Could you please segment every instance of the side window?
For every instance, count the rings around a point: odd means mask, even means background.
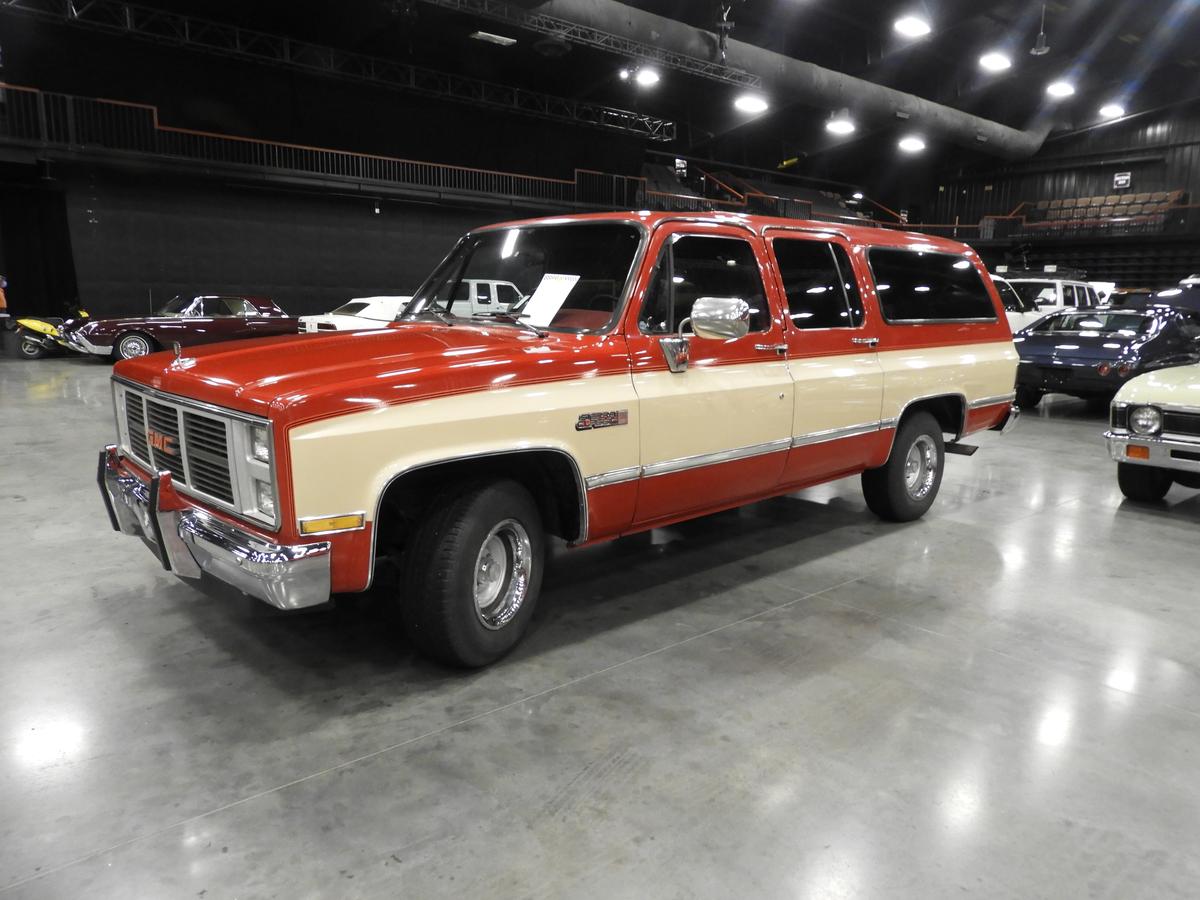
[[[994,284],[1006,310],[1014,312],[1026,312],[1025,305],[1017,293],[1009,284],[1001,281],[995,281]]]
[[[215,297],[206,297],[201,299],[200,309],[195,314],[200,316],[207,317],[229,316],[231,313],[226,305],[223,298]]]
[[[506,307],[510,306],[521,299],[520,295],[516,288],[511,284],[499,283],[495,287],[498,303]]]
[[[892,323],[935,321],[996,321],[997,313],[978,271],[971,261],[957,254],[886,248],[872,248],[868,254],[884,319]]]
[[[225,310],[219,314],[243,317],[258,316],[258,309],[244,299],[239,297],[222,298]]]
[[[816,329],[858,326],[862,321],[862,308],[849,259],[843,248],[821,241],[779,237],[773,240],[772,245],[787,299],[790,319],[798,329]]]
[[[690,316],[693,304],[701,297],[737,297],[746,301],[751,310],[750,330],[755,333],[770,329],[770,313],[758,264],[750,243],[742,239],[687,235],[676,239],[661,254],[639,315],[639,327],[644,333],[661,334],[677,332],[681,322]]]

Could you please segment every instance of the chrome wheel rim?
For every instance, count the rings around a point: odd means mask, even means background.
[[[933,439],[928,435],[919,435],[911,446],[906,456],[904,471],[905,488],[910,497],[915,500],[920,500],[927,496],[933,487],[937,472],[937,450]]]
[[[149,343],[146,339],[139,336],[131,336],[122,339],[120,346],[121,354],[122,358],[129,359],[148,355],[150,351]]]
[[[42,348],[34,342],[26,340],[23,340],[20,345],[20,350],[22,354],[28,357],[33,358],[38,356]]]
[[[532,550],[530,538],[524,526],[514,519],[507,519],[494,526],[482,543],[478,554],[473,577],[473,599],[477,616],[485,628],[495,631],[503,628],[519,611],[527,595],[532,571]]]

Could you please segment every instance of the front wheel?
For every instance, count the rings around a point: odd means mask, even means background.
[[[406,554],[402,616],[410,640],[419,651],[440,662],[463,667],[482,667],[502,657],[518,643],[528,626],[540,590],[545,554],[545,541],[541,516],[529,492],[515,481],[503,480],[471,486],[443,496],[434,503],[427,520],[420,526]]]
[[[895,436],[890,457],[883,466],[862,472],[862,488],[868,507],[877,515],[885,520],[905,522],[920,518],[931,506],[939,490],[944,466],[944,443],[940,424],[929,412],[918,412],[903,420]]]
[[[1118,484],[1124,496],[1133,501],[1150,503],[1163,500],[1174,481],[1171,471],[1155,467],[1118,462]]]

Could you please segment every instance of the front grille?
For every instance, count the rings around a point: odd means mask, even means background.
[[[126,422],[130,445],[130,450],[134,456],[143,461],[148,461],[149,455],[146,434],[144,401],[140,396],[127,392],[126,399]]]
[[[1200,437],[1200,414],[1171,412],[1165,412],[1163,418],[1163,431],[1167,433],[1191,437]]]
[[[185,442],[191,486],[229,503],[233,502],[232,482],[229,464],[227,422],[189,412],[183,412]]]
[[[230,505],[238,505],[230,460],[230,422],[220,416],[197,412],[183,406],[147,396],[125,386],[124,391],[128,450],[134,458],[153,471],[169,470],[175,483]]]

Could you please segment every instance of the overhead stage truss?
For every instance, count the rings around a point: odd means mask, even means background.
[[[443,72],[388,59],[340,50],[230,25],[112,0],[0,0],[0,12],[26,15],[177,46],[379,85],[384,87],[542,118],[585,125],[661,141],[674,140],[676,132],[675,122],[632,111],[595,104]]]

